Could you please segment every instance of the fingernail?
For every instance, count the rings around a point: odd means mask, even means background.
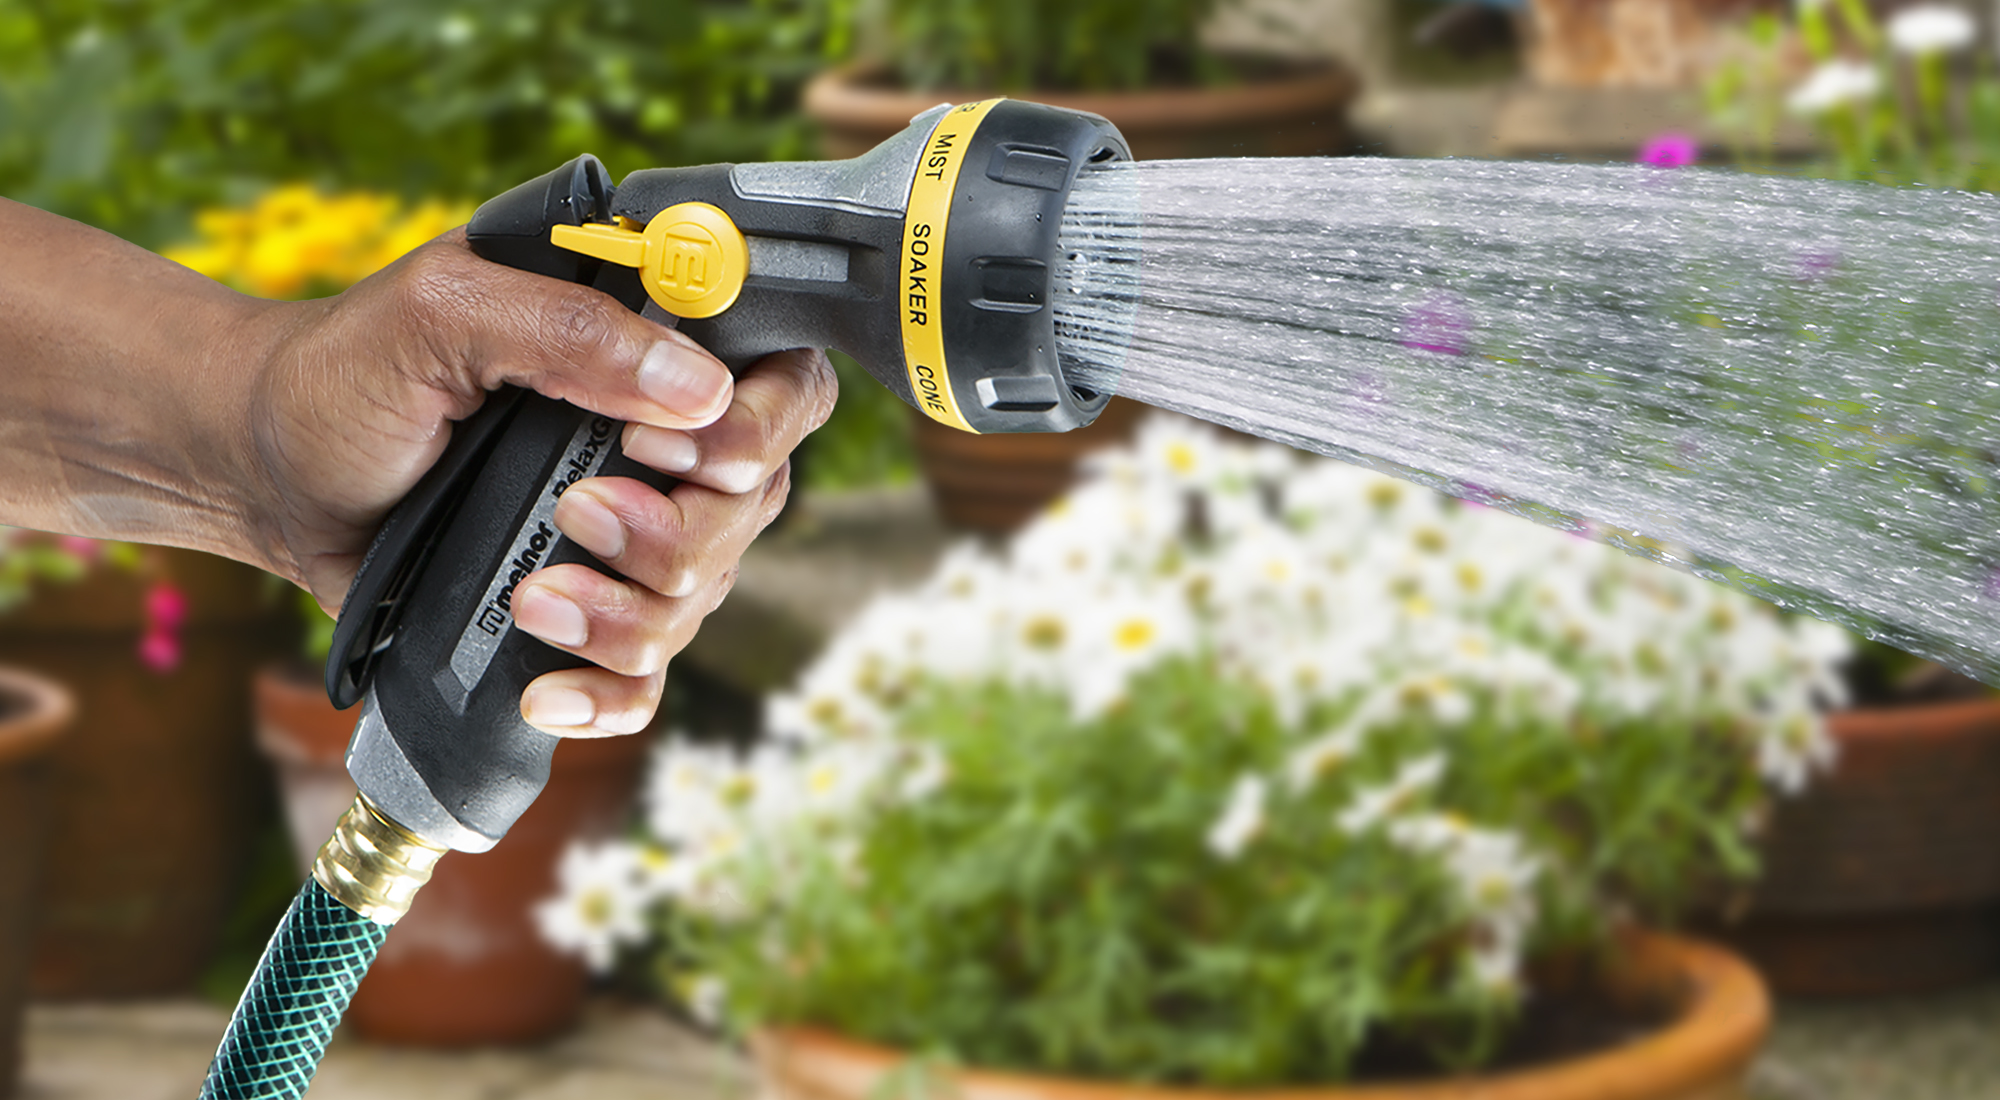
[[[588,492],[578,488],[564,493],[557,505],[554,519],[559,530],[586,550],[604,559],[616,559],[624,553],[627,534],[622,523],[612,511]]]
[[[693,438],[685,432],[634,424],[629,430],[624,446],[626,455],[643,464],[669,473],[684,473],[693,469],[698,461],[698,448]]]
[[[571,727],[589,724],[596,715],[595,703],[588,694],[571,688],[556,686],[530,687],[523,704],[524,717],[532,725],[548,727]]]
[[[654,343],[643,358],[638,375],[638,386],[645,396],[666,408],[684,416],[698,418],[711,413],[719,413],[732,387],[732,380],[727,370],[717,361],[668,341]]]
[[[579,646],[587,639],[587,622],[581,607],[563,596],[539,586],[516,591],[513,597],[513,609],[517,625],[538,638],[556,645]]]

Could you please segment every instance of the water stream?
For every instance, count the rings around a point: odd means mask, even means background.
[[[1348,159],[1160,161],[1088,172],[1069,202],[1055,303],[1061,349],[1073,381],[1410,478],[1453,494],[1601,539],[1878,638],[2000,685],[2000,196],[1641,166]]]

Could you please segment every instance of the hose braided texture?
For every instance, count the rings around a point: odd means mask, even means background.
[[[355,990],[379,950],[389,929],[341,904],[314,879],[308,878],[268,945],[232,1017],[200,1093],[201,1100],[295,1100],[307,1091],[322,1055]]]

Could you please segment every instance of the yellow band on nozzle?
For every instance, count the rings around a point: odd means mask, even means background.
[[[938,276],[943,270],[944,246],[958,178],[974,132],[1001,98],[956,106],[938,120],[919,160],[907,206],[898,287],[905,364],[918,408],[933,419],[966,432],[977,432],[965,418],[954,394],[945,355]]]
[[[700,319],[718,315],[734,305],[747,275],[748,250],[744,236],[724,211],[706,202],[684,202],[661,211],[640,231],[613,225],[554,226],[551,231],[551,243],[561,248],[638,270],[646,292],[661,308],[681,318]]]

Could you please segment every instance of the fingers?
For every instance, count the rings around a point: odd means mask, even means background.
[[[687,596],[721,567],[738,560],[753,538],[775,519],[787,499],[790,487],[789,464],[779,466],[753,493],[728,494],[687,482],[664,495],[636,479],[596,478],[580,482],[565,493],[555,509],[555,525],[576,543],[635,582],[668,597]]]
[[[648,726],[661,698],[667,657],[684,647],[704,617],[725,599],[738,573],[733,566],[689,597],[665,598],[607,578],[582,565],[558,566],[535,575],[556,588],[555,598],[573,600],[599,611],[605,617],[589,619],[589,629],[596,632],[581,645],[559,647],[589,655],[593,650],[613,655],[615,667],[590,666],[549,673],[532,682],[522,696],[521,713],[529,723],[558,736],[609,736],[636,733]],[[530,614],[519,590],[515,598],[516,623],[528,629]],[[643,604],[642,624],[631,613]]]
[[[782,467],[756,494],[726,495],[695,485],[680,485],[667,497],[634,480],[596,479],[571,488],[564,498],[587,492],[595,499],[610,490],[628,498],[623,511],[674,517],[653,526],[628,531],[626,551],[607,562],[627,575],[618,580],[581,564],[559,565],[538,571],[520,584],[511,598],[516,625],[543,641],[623,675],[646,675],[663,669],[714,605],[704,602],[721,576],[733,577],[745,546],[778,514],[789,492],[789,467]],[[566,532],[585,527],[559,504],[557,522]]]
[[[623,451],[638,462],[725,493],[746,493],[765,482],[804,438],[829,418],[838,395],[838,379],[823,350],[802,349],[770,355],[750,367],[736,380],[732,404],[718,419],[699,431],[683,431],[636,424],[627,427],[622,442]]]
[[[731,406],[734,384],[724,365],[684,335],[639,317],[601,291],[485,261],[471,253],[460,230],[407,255],[367,292],[392,295],[408,332],[384,334],[394,348],[415,343],[427,349],[439,384],[470,394],[506,383],[523,386],[615,418],[669,430],[697,429],[716,420]],[[422,371],[427,364],[411,361],[411,368]]]

